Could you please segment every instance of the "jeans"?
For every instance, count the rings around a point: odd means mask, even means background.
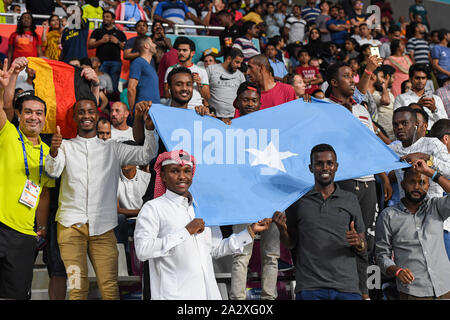
[[[113,89],[116,93],[118,90],[118,85],[120,77],[121,72],[122,62],[120,61],[105,61],[101,64],[100,69],[100,71],[109,74],[111,78],[113,86]]]
[[[261,299],[266,300],[273,300],[277,298],[278,259],[280,256],[280,248],[279,231],[275,224],[271,224],[268,230],[261,232],[260,246],[261,256]],[[235,300],[246,300],[246,287],[247,281],[248,265],[252,255],[253,243],[250,243],[244,247],[243,253],[233,255],[230,299]],[[245,229],[247,224],[233,225],[233,232],[237,233]]]
[[[445,248],[449,259],[450,261],[450,232],[445,230],[444,231],[444,240]]]
[[[358,294],[354,293],[342,292],[332,289],[318,289],[316,290],[307,290],[301,291],[296,294],[296,300],[362,300],[362,296]]]

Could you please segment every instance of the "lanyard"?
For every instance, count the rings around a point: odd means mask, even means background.
[[[27,179],[29,179],[30,174],[28,165],[27,156],[26,152],[25,145],[22,134],[18,128],[17,129],[17,130],[19,134],[22,145],[23,153],[24,156],[25,172],[27,176]],[[41,143],[40,150],[39,170],[39,185],[41,184],[41,180],[43,169],[43,148]]]

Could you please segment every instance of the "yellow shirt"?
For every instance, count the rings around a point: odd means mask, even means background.
[[[98,19],[102,20],[103,18],[103,10],[101,6],[99,6],[96,8],[89,4],[85,4],[87,5],[82,6],[83,13],[82,18],[85,19]],[[89,22],[89,29],[95,29],[95,22]],[[101,27],[101,23],[99,23],[98,25],[99,29]]]
[[[6,13],[6,10],[5,9],[3,0],[0,0],[0,12],[2,13]],[[2,16],[1,18],[0,16],[0,23],[2,24],[6,23],[6,17]]]
[[[27,177],[25,171],[24,159],[22,146],[17,129],[8,120],[5,125],[0,131],[0,222],[19,232],[30,235],[36,235],[33,229],[35,222],[35,213],[38,203],[34,208],[30,208],[19,202]],[[43,163],[45,166],[45,158],[49,151],[49,147],[39,139],[39,144],[34,146],[22,132],[22,134],[24,140],[30,174],[30,180],[38,184],[39,179],[40,148],[42,144],[43,152]],[[48,177],[43,168],[41,180],[41,192],[43,187],[54,187],[56,182]]]

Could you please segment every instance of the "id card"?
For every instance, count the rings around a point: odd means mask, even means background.
[[[40,186],[35,184],[35,183],[27,179],[21,196],[19,200],[19,202],[31,208],[35,207],[37,202],[40,190]]]

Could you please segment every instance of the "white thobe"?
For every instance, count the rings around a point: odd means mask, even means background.
[[[185,226],[195,218],[195,206],[187,198],[167,190],[165,194],[144,204],[137,218],[134,236],[136,254],[139,260],[149,262],[151,300],[220,300],[221,296],[217,284],[214,273],[212,258],[219,257],[243,251],[244,246],[252,242],[252,238],[246,229],[238,234],[233,234],[228,238],[223,239],[222,234],[219,227],[206,227],[202,233],[191,236]]]

